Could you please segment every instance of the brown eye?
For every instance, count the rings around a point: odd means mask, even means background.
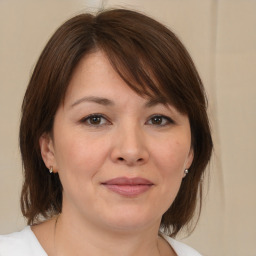
[[[91,115],[90,115],[82,119],[81,122],[82,123],[87,125],[90,126],[100,127],[104,125],[110,124],[110,123],[103,115],[99,114],[93,114]]]
[[[163,118],[159,116],[156,116],[152,118],[152,124],[159,125],[161,125],[163,120]]]
[[[101,121],[102,118],[98,116],[92,116],[94,117],[90,117],[88,120],[89,123],[93,125],[98,125],[102,122]]]
[[[149,125],[160,126],[164,126],[174,123],[174,122],[171,118],[161,115],[156,115],[152,117],[147,121],[146,125],[147,124]]]

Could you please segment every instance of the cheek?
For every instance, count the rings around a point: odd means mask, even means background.
[[[90,197],[86,196],[94,193],[95,183],[98,180],[94,178],[100,171],[101,167],[104,162],[107,155],[107,149],[102,140],[98,141],[88,137],[77,136],[73,136],[67,137],[66,135],[65,139],[59,140],[58,147],[56,151],[56,157],[60,179],[64,190],[64,200],[68,199],[74,202],[79,202],[79,200],[83,200],[90,201]]]
[[[102,140],[94,140],[89,137],[76,136],[72,136],[72,138],[67,138],[60,140],[59,139],[58,150],[56,150],[56,158],[58,167],[60,171],[66,171],[79,173],[80,172],[84,172],[88,173],[96,171],[101,164],[107,156],[107,151],[106,146]]]
[[[188,156],[190,148],[190,144],[188,143],[184,143],[183,141],[172,139],[174,140],[167,141],[158,147],[154,147],[155,163],[164,176],[171,177],[182,177],[184,171]]]
[[[185,166],[190,146],[189,148],[186,143],[184,144],[177,140],[172,140],[159,147],[154,147],[154,157],[151,158],[154,160],[154,165],[158,171],[160,195],[159,198],[162,198],[162,210],[163,214],[167,209],[168,210],[170,206],[173,202],[179,190],[184,174],[184,166]]]

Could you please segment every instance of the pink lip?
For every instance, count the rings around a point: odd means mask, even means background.
[[[119,178],[112,179],[102,183],[105,187],[114,192],[123,196],[132,197],[137,196],[145,192],[151,188],[154,184],[150,181],[146,179],[138,177],[134,178],[118,177]]]

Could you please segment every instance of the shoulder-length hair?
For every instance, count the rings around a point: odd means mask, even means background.
[[[201,210],[202,193],[201,188],[201,179],[211,155],[213,146],[207,113],[207,103],[203,85],[191,58],[185,48],[172,31],[153,19],[134,11],[121,9],[115,9],[101,12],[96,15],[88,14],[81,14],[65,22],[53,35],[44,49],[36,65],[25,94],[22,106],[22,115],[20,127],[20,148],[22,157],[24,173],[24,182],[21,195],[21,209],[23,214],[27,219],[28,225],[38,223],[42,217],[47,219],[61,212],[62,206],[62,186],[58,174],[50,175],[42,159],[39,144],[39,139],[43,133],[51,133],[53,126],[55,113],[64,99],[73,71],[83,57],[91,52],[99,50],[104,52],[115,70],[131,89],[140,95],[154,98],[159,97],[167,103],[171,103],[182,113],[188,115],[191,131],[191,146],[194,152],[194,158],[189,174],[183,180],[177,196],[170,208],[163,214],[161,225],[170,236],[175,236],[181,228],[191,221],[198,201]]]

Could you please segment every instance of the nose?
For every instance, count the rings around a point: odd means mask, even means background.
[[[114,163],[124,164],[128,166],[136,166],[145,164],[149,158],[149,153],[147,148],[145,135],[143,133],[140,128],[128,126],[130,127],[122,128],[115,133],[113,140],[113,146],[111,154],[111,158]]]

